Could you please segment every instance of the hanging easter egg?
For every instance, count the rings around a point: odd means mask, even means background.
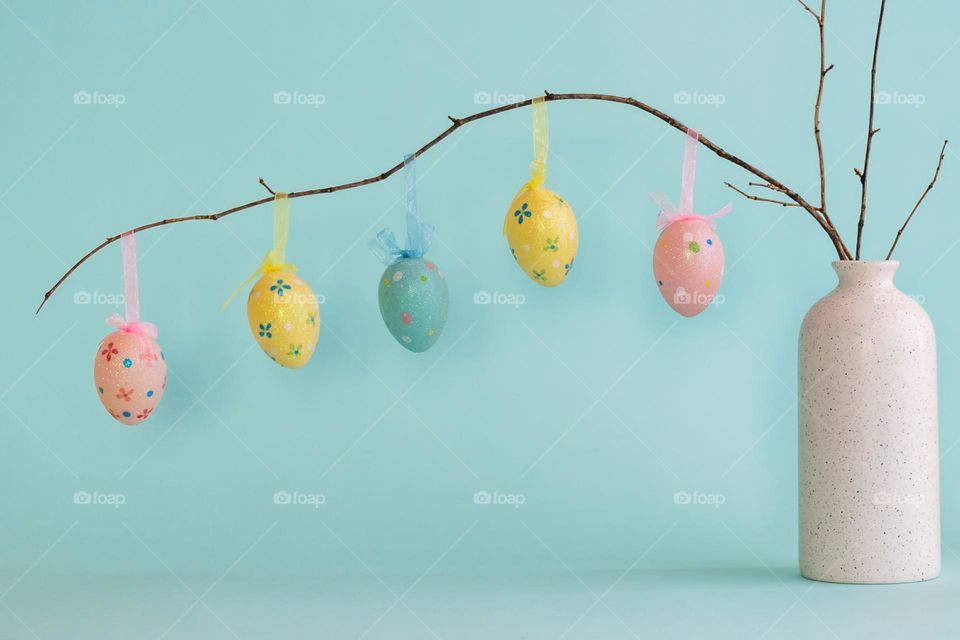
[[[555,193],[540,185],[533,186],[527,185],[516,196],[508,209],[504,223],[504,230],[510,250],[518,265],[532,280],[544,286],[551,287],[561,284],[569,274],[573,267],[578,248],[579,238],[576,218],[568,203]]]
[[[247,307],[248,323],[254,339],[266,355],[282,366],[290,368],[300,368],[309,361],[315,350],[319,336],[320,320],[318,300],[307,283],[291,271],[277,270],[263,275],[252,288],[248,297]]]
[[[685,317],[691,317],[697,315],[713,302],[723,279],[724,265],[724,252],[719,237],[707,220],[690,219],[672,223],[663,230],[656,243],[653,254],[654,275],[660,292],[670,307]]]
[[[661,194],[654,194],[653,199],[659,206],[657,228],[661,231],[653,252],[653,269],[657,286],[663,298],[672,309],[686,317],[696,316],[715,300],[724,275],[724,250],[714,227],[715,219],[727,214],[731,209],[730,203],[711,215],[701,215],[693,212],[693,196],[698,138],[697,132],[689,128],[685,143],[680,205],[676,206]]]
[[[449,296],[447,284],[440,270],[435,263],[423,258],[405,258],[386,268],[381,278],[378,293],[379,307],[383,320],[391,334],[401,345],[413,352],[422,352],[427,350],[439,339],[447,319]]]
[[[531,178],[519,191],[509,206],[504,221],[503,232],[507,239],[510,250],[518,265],[529,278],[546,287],[553,287],[562,283],[571,272],[578,249],[579,237],[576,219],[571,208],[565,200],[544,186],[548,148],[548,124],[545,96],[531,99],[533,122],[533,138],[535,157],[530,166]]]
[[[94,380],[98,395],[103,405],[113,418],[126,425],[136,425],[146,420],[155,409],[163,396],[166,384],[166,364],[159,344],[151,337],[121,330],[107,335],[98,346],[94,364]]]
[[[386,266],[378,285],[378,302],[382,318],[388,330],[401,346],[413,352],[423,352],[433,346],[439,338],[446,323],[449,303],[449,295],[446,281],[435,263],[423,256],[430,248],[434,227],[423,222],[417,213],[415,155],[407,154],[403,162],[406,187],[404,201],[406,213],[407,248],[400,248],[391,229],[383,229],[369,243],[371,250]]]
[[[247,308],[248,325],[255,340],[267,356],[282,366],[290,368],[300,368],[310,360],[316,348],[320,326],[319,301],[307,283],[296,275],[294,265],[285,263],[285,254],[289,225],[289,194],[277,192],[274,199],[274,243],[257,270],[247,279],[234,296],[251,280],[261,274],[248,295]],[[230,303],[231,297],[223,307]]]
[[[93,368],[94,382],[100,401],[113,418],[128,426],[136,425],[146,420],[157,407],[165,391],[167,370],[164,355],[157,341],[157,327],[151,323],[140,321],[138,280],[135,237],[132,232],[121,235],[121,249],[123,261],[125,318],[113,313],[106,321],[118,329],[104,338],[98,345]]]

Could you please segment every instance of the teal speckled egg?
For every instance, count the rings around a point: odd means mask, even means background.
[[[426,258],[405,258],[386,268],[380,280],[378,295],[381,314],[388,329],[395,339],[405,348],[414,352],[425,352],[439,339],[447,319],[449,296],[447,284],[438,266]]]

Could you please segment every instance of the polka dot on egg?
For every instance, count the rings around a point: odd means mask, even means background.
[[[706,244],[712,246],[713,242],[713,240],[709,238],[707,239],[706,240]]]
[[[122,414],[123,417],[127,417],[127,418],[131,417],[131,412],[127,411],[123,411]]]
[[[154,391],[153,390],[149,390],[145,393],[148,398],[153,396],[154,395]]]
[[[401,313],[401,318],[402,322],[406,325],[408,325],[412,324],[412,317],[410,313],[408,312],[405,312]]]
[[[129,358],[125,358],[122,363],[125,368],[130,368],[132,365],[132,360]]]
[[[405,336],[407,335],[403,336],[402,337],[403,342],[408,344],[412,342],[412,338],[409,336]]]
[[[692,241],[694,237],[693,233],[691,232],[685,232],[682,237],[683,241],[688,243]]]
[[[104,392],[104,388],[102,387],[98,387],[98,390],[100,394],[103,394]]]
[[[555,268],[560,266],[560,261],[556,259],[555,258],[552,262],[552,266],[555,267]]]
[[[421,275],[420,278],[421,282],[427,282],[427,276],[425,275]]]
[[[398,271],[393,274],[393,279],[396,283],[397,282],[401,281],[403,277],[403,273],[402,271]]]
[[[542,215],[543,215],[544,218],[549,219],[553,217],[553,215],[551,211],[544,211]]]

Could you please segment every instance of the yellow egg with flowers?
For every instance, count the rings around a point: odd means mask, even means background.
[[[552,287],[561,284],[571,272],[577,252],[579,239],[576,219],[570,206],[563,198],[541,185],[527,184],[516,196],[508,209],[504,223],[504,230],[510,249],[520,268],[532,279],[543,286]]]
[[[289,270],[277,270],[264,274],[251,289],[247,302],[248,321],[253,337],[264,352],[277,363],[287,368],[299,368],[306,364],[314,353],[319,335],[320,318],[318,301],[308,284]]]

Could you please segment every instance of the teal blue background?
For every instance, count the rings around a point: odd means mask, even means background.
[[[92,361],[113,305],[75,303],[85,294],[114,295],[122,290],[118,244],[86,261],[36,317],[41,296],[66,268],[107,235],[164,217],[218,211],[265,195],[256,179],[290,192],[378,174],[445,128],[448,116],[481,111],[475,96],[594,90],[646,99],[815,200],[818,189],[811,117],[817,78],[816,27],[793,2],[542,2],[194,3],[4,2],[0,8],[2,305],[0,443],[0,635],[7,637],[157,637],[235,637],[291,636],[358,637],[398,595],[412,589],[365,637],[504,636],[558,637],[624,570],[632,573],[597,606],[567,637],[629,637],[626,627],[669,635],[724,630],[737,637],[791,633],[914,632],[915,613],[934,626],[952,621],[957,539],[960,337],[957,315],[958,156],[949,151],[942,175],[898,247],[900,289],[921,298],[939,337],[945,577],[933,583],[882,590],[808,585],[796,573],[796,337],[804,312],[834,285],[832,245],[803,211],[744,201],[722,183],[744,185],[752,176],[704,151],[700,156],[696,203],[706,213],[733,199],[736,209],[718,225],[727,255],[722,304],[686,321],[663,304],[650,272],[655,213],[649,192],[678,196],[683,136],[654,118],[619,104],[583,102],[550,103],[549,186],[572,204],[582,231],[576,271],[561,288],[540,289],[515,267],[501,233],[503,216],[532,159],[529,110],[506,113],[464,127],[419,160],[419,210],[439,231],[430,255],[447,275],[452,303],[444,336],[433,350],[416,356],[396,345],[376,309],[380,265],[365,245],[384,226],[402,229],[401,176],[373,186],[293,201],[289,257],[323,300],[321,342],[307,368],[283,371],[256,350],[240,305],[219,307],[259,262],[271,241],[271,210],[264,206],[220,220],[166,226],[140,235],[141,312],[156,325],[171,370],[161,407],[142,428],[124,429],[103,412],[91,382]],[[955,136],[960,6],[889,4],[877,88],[924,103],[878,105],[864,255],[878,259],[931,176],[942,139]],[[832,215],[852,247],[866,122],[869,62],[877,3],[833,2],[828,13],[828,75],[823,121]],[[721,507],[676,505],[678,490],[723,495]],[[322,507],[274,504],[279,491],[324,495]],[[80,491],[124,495],[121,507],[73,504]],[[74,104],[77,91],[124,95],[123,106]],[[321,106],[274,104],[278,91],[324,95]],[[520,506],[474,504],[480,491],[524,496]],[[523,304],[474,304],[480,292],[522,295]],[[675,103],[675,94],[722,95],[722,105]],[[210,586],[207,602],[176,618]],[[913,606],[912,615],[893,614],[892,602]]]

